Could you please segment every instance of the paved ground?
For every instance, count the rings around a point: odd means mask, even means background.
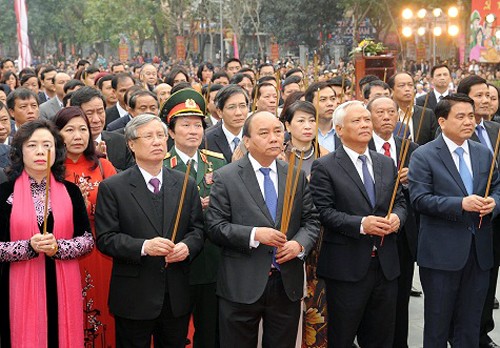
[[[423,312],[424,300],[422,295],[420,298],[410,297],[410,331],[409,344],[410,348],[419,348],[423,347],[423,335],[424,317]],[[494,310],[494,316],[496,327],[490,334],[490,337],[498,344],[500,344],[500,310]],[[414,282],[414,286],[420,290],[421,290],[419,279],[418,268],[415,273]],[[497,289],[497,298],[500,299],[500,280]]]

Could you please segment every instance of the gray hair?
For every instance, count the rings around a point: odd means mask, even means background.
[[[335,110],[333,114],[333,121],[335,126],[343,126],[345,116],[346,116],[348,108],[355,105],[359,105],[364,107],[364,105],[361,101],[355,100],[353,101],[348,101],[338,106]]]
[[[157,121],[161,124],[164,131],[167,136],[167,126],[163,123],[159,117],[154,115],[148,114],[140,114],[133,118],[127,124],[124,131],[125,139],[127,143],[132,140],[137,139],[137,129],[142,126],[153,121]]]

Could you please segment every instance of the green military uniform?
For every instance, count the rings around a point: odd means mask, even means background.
[[[193,316],[195,329],[194,340],[194,348],[211,348],[219,347],[218,332],[218,303],[216,295],[216,283],[220,257],[220,249],[206,238],[204,247],[198,256],[191,262],[190,271],[191,297],[194,304]],[[160,118],[168,124],[175,117],[198,116],[204,120],[205,101],[199,93],[192,89],[183,89],[173,94],[164,104],[160,113]],[[212,183],[213,172],[227,164],[222,154],[207,150],[197,150],[197,168],[191,167],[190,175],[196,182],[201,198],[209,196]],[[164,159],[164,165],[169,168],[185,172],[187,171],[187,166],[178,155],[174,146]],[[205,225],[205,233],[208,226]]]

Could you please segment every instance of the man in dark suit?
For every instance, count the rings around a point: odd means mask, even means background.
[[[493,265],[492,230],[491,219],[499,212],[500,194],[500,182],[498,176],[498,171],[494,171],[489,196],[484,199],[492,158],[492,154],[487,148],[469,139],[474,130],[475,122],[473,100],[463,94],[455,94],[443,98],[436,108],[442,133],[436,140],[417,149],[412,156],[409,172],[409,185],[411,201],[415,210],[420,213],[420,224],[417,260],[420,267],[420,276],[424,294],[424,347],[445,347],[448,339],[453,347],[478,347],[481,313],[484,305],[489,282],[490,271]]]
[[[104,99],[101,93],[96,89],[89,87],[82,87],[73,93],[71,100],[71,106],[79,106],[84,112],[89,120],[93,140],[96,144],[97,150],[104,154],[117,170],[124,170],[130,167],[135,163],[132,155],[126,144],[125,139],[121,134],[111,132],[103,131],[105,119]]]
[[[149,114],[158,115],[159,107],[157,96],[152,92],[148,90],[138,90],[132,93],[133,89],[132,89],[128,98],[128,115],[120,118],[110,123],[107,127],[107,131],[114,131],[123,134],[125,127],[130,120],[134,117],[140,114],[149,113]]]
[[[426,107],[434,111],[437,104],[442,98],[449,94],[449,86],[452,81],[451,74],[450,70],[448,66],[444,64],[436,65],[431,69],[431,74],[432,82],[435,87],[428,92],[428,97],[425,95],[421,96],[416,99],[416,105],[423,107],[427,97],[427,102]]]
[[[398,72],[389,78],[388,83],[392,91],[392,97],[399,107],[399,118],[402,122],[405,114],[410,107],[411,117],[409,137],[416,143],[420,145],[424,144],[434,139],[438,125],[434,114],[432,110],[426,108],[425,110],[421,107],[417,105],[413,105],[414,99],[414,84],[412,76],[406,72]]]
[[[396,233],[405,222],[406,216],[405,200],[399,187],[391,214],[387,217],[397,173],[393,160],[367,148],[372,136],[372,126],[371,115],[360,101],[351,101],[340,105],[334,113],[334,122],[342,144],[336,151],[315,161],[311,171],[311,191],[320,215],[320,221],[324,227],[323,242],[319,255],[317,272],[318,276],[325,279],[328,310],[328,344],[332,347],[351,347],[356,336],[361,347],[391,347],[393,342],[396,314],[396,306],[398,286],[397,278],[400,272],[396,238]]]
[[[186,338],[191,308],[189,292],[189,263],[203,248],[203,215],[196,185],[192,179],[188,180],[176,235],[174,231],[184,178],[184,174],[163,167],[163,159],[167,152],[166,146],[167,128],[156,115],[140,115],[132,120],[127,127],[125,133],[128,145],[135,154],[137,165],[102,182],[97,198],[96,223],[97,245],[100,251],[114,259],[109,294],[110,311],[115,315],[117,347],[149,347],[153,335],[155,347],[184,347]]]
[[[318,109],[318,117],[319,121],[318,130],[318,138],[319,144],[331,152],[332,152],[340,146],[341,142],[336,133],[333,121],[333,114],[338,104],[337,95],[332,85],[326,82],[318,82],[310,85],[305,93],[305,100],[314,104]]]
[[[122,117],[127,116],[127,106],[125,100],[125,94],[127,90],[135,84],[133,78],[129,74],[125,73],[120,73],[115,76],[112,80],[111,84],[118,101],[115,105],[107,109],[106,108],[105,123],[105,128],[112,122]]]
[[[408,326],[409,314],[408,309],[414,271],[414,263],[416,259],[418,231],[418,227],[417,220],[409,201],[409,193],[407,189],[408,180],[407,177],[409,160],[413,151],[419,146],[411,141],[403,168],[400,181],[403,185],[403,193],[405,197],[407,209],[407,216],[406,221],[397,235],[397,243],[401,274],[398,280],[398,297],[396,311],[396,326],[393,347],[398,348],[408,347]],[[368,103],[367,108],[371,112],[373,127],[373,137],[369,144],[369,148],[391,158],[396,166],[399,161],[402,149],[402,138],[393,136],[393,132],[398,118],[397,104],[393,100],[388,97],[379,97]]]
[[[494,149],[497,140],[500,126],[497,122],[489,121],[489,106],[490,102],[489,93],[489,87],[484,79],[476,75],[472,75],[463,79],[458,86],[457,91],[468,95],[474,102],[475,129],[470,139],[479,142],[488,148],[493,155]],[[481,320],[480,337],[480,347],[498,347],[487,334],[494,329],[493,310],[497,283],[500,254],[500,239],[499,235],[500,229],[500,221],[497,217],[493,222],[494,235],[493,239],[494,243],[494,257],[495,263],[490,273],[490,282]]]
[[[304,288],[304,258],[314,246],[319,233],[318,216],[303,172],[296,173],[299,177],[294,203],[291,208],[288,228],[282,231],[282,214],[288,165],[275,159],[281,152],[284,135],[283,124],[270,112],[257,112],[246,120],[243,132],[244,141],[249,154],[238,161],[223,167],[214,173],[214,183],[211,189],[210,202],[206,215],[210,239],[222,248],[222,256],[218,274],[217,293],[219,297],[220,339],[221,347],[257,347],[259,323],[263,319],[263,331],[262,348],[295,346],[300,316],[300,305]]]
[[[216,96],[215,103],[218,112],[222,119],[222,123],[218,123],[207,131],[205,135],[206,140],[202,142],[201,147],[205,147],[205,143],[208,150],[223,153],[226,162],[231,163],[233,152],[240,143],[242,139],[242,131],[243,125],[248,115],[248,97],[245,91],[239,85],[228,85],[219,90]]]

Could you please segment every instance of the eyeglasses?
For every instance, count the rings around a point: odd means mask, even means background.
[[[142,136],[138,136],[134,139],[143,139],[148,142],[151,142],[155,140],[156,139],[160,139],[158,140],[163,141],[167,138],[166,134],[162,133],[157,133],[159,134],[147,134]]]
[[[232,112],[236,111],[237,108],[241,110],[244,110],[248,108],[248,105],[245,103],[243,103],[238,105],[234,104],[228,105],[223,108],[227,110],[227,111]]]

